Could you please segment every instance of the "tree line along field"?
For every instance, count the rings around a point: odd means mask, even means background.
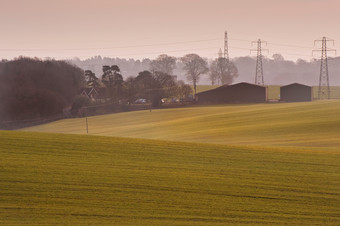
[[[253,104],[199,106],[173,109],[164,109],[130,112],[88,117],[88,124],[89,134],[94,135],[128,137],[167,140],[206,143],[242,145],[253,145],[261,147],[283,147],[295,149],[320,150],[331,150],[338,151],[340,146],[340,100],[326,100],[301,103],[275,103]],[[33,127],[22,129],[26,131],[86,134],[86,125],[85,118],[67,119]]]
[[[299,149],[273,148],[263,148],[255,146],[241,147],[207,144],[81,135],[4,131],[0,131],[1,170],[0,177],[0,225],[28,224],[32,225],[45,224],[112,224],[135,225],[193,225],[260,224],[337,225],[340,221],[340,152],[330,150],[308,151]]]

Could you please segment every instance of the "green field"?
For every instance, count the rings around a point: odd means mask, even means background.
[[[184,108],[129,112],[88,117],[89,134],[86,135],[85,118],[68,119],[10,132],[0,131],[1,172],[0,177],[0,225],[27,224],[45,224],[154,225],[238,225],[242,224],[339,225],[340,218],[340,100],[326,100],[302,103],[277,103],[204,106],[200,105]]]
[[[340,151],[311,151],[287,150],[283,148],[234,147],[223,145],[204,144],[80,135],[18,132],[10,132],[0,131],[1,170],[0,177],[0,225],[49,225],[53,224],[84,225],[92,224],[105,225],[227,225],[253,224],[338,225],[340,221]]]
[[[88,117],[89,134],[96,135],[143,138],[152,139],[206,143],[241,145],[249,145],[263,147],[269,147],[273,146],[323,150],[339,150],[340,144],[340,100],[332,100],[328,101],[318,101],[302,103],[284,103],[241,105],[199,106],[186,108],[139,111]],[[86,134],[85,118],[75,118],[58,121],[52,123],[24,129],[26,131]]]

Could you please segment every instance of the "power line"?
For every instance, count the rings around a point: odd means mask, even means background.
[[[164,52],[144,52],[142,53],[124,54],[112,54],[102,55],[102,57],[109,57],[132,56],[140,55],[155,54],[164,54]],[[185,52],[201,50],[215,49],[219,47],[205,47],[207,48],[203,48],[187,49],[180,49],[168,51],[166,51],[167,53],[178,52]],[[89,55],[87,56],[76,56],[79,57],[93,57],[93,55]],[[58,58],[68,58],[66,57],[55,57]]]
[[[296,56],[311,57],[312,57],[312,55],[302,54],[291,53],[285,52],[280,52],[280,54],[289,55]]]
[[[120,46],[105,47],[87,48],[75,48],[55,49],[10,49],[0,49],[0,51],[53,51],[64,51],[83,50],[94,50],[113,49],[119,49],[130,48],[147,47],[156,46],[175,45],[181,44],[194,43],[212,41],[221,40],[221,38],[215,38],[214,39],[210,39],[196,40],[190,41],[172,42],[166,43],[148,44],[140,45]]]
[[[313,47],[302,46],[294,45],[284,44],[274,43],[268,42],[269,45],[273,45],[287,47],[301,48],[304,49],[313,49]]]
[[[132,48],[157,46],[176,45],[188,43],[197,43],[210,41],[221,40],[221,38],[212,38],[210,39],[205,39],[188,41],[172,42],[161,43],[141,45],[121,46],[106,47],[92,48],[76,48],[66,49],[68,48],[62,49],[0,49],[0,51],[41,51],[56,50],[54,51],[61,50],[102,50]],[[225,32],[225,46],[227,49],[224,50],[229,57],[229,53],[225,50],[231,49],[248,50],[250,49],[242,47],[234,46],[229,46],[226,41],[231,40],[241,41],[248,42],[249,40],[235,38],[231,38],[227,37]],[[106,55],[100,54],[103,56],[111,57],[116,56],[114,57],[127,56],[132,56],[152,54],[161,54],[165,52],[156,51],[158,52],[144,52],[140,53],[122,54],[104,54]],[[190,51],[203,50],[217,48],[219,47],[207,47],[203,48],[181,49],[166,51],[170,53]],[[280,43],[267,43],[272,45],[305,49],[309,49],[313,47],[294,45],[284,44]],[[310,57],[310,55],[306,55],[297,53],[290,53],[278,51],[280,52],[289,55],[295,56]],[[59,56],[61,57],[52,57],[58,59],[66,59],[73,58],[69,56],[67,57]],[[83,58],[87,57],[93,57],[93,55],[86,55],[82,56],[74,56]],[[214,53],[210,55],[215,55]]]
[[[161,52],[146,52],[127,54],[98,54],[102,57],[118,57],[143,55],[152,54],[164,54],[165,52],[163,51]],[[184,49],[180,49],[169,51],[165,51],[168,52],[178,52],[193,51],[200,50],[215,49],[220,47],[208,47],[206,48]],[[86,58],[94,57],[96,55],[83,55],[79,56],[65,56],[51,57],[49,58],[58,59],[70,59],[75,57]],[[305,57],[312,57],[312,55],[303,54],[288,52],[283,52],[279,51],[278,53],[286,55],[298,56]],[[228,48],[233,49],[235,49],[244,50],[248,52],[250,50],[247,48],[232,46],[228,46]],[[215,53],[208,54],[212,56],[213,56],[217,54]],[[8,57],[6,56],[1,56],[4,57]]]
[[[269,45],[281,46],[286,47],[301,48],[306,49],[313,49],[313,47],[311,46],[305,46],[295,45],[280,43],[267,42],[268,46]],[[237,38],[229,38],[229,40],[232,40],[246,42],[252,42],[252,40],[241,39]]]
[[[141,53],[125,54],[113,54],[99,55],[102,57],[108,57],[133,56],[139,55],[154,54],[164,54],[164,51],[160,52],[145,52]],[[187,49],[179,49],[167,51],[165,52],[185,52],[201,50],[215,49],[219,47],[205,47],[207,48],[203,48]],[[60,56],[58,57],[51,57],[49,58],[58,59],[69,59],[74,57],[66,57]],[[82,56],[73,56],[76,57],[92,57],[96,55],[84,55]]]
[[[63,51],[84,50],[95,50],[114,49],[135,48],[141,47],[162,46],[171,45],[175,45],[191,43],[195,43],[213,41],[221,40],[221,38],[213,38],[209,39],[204,39],[187,41],[171,42],[160,43],[152,44],[134,45],[120,46],[98,47],[88,48],[89,47],[75,48],[35,48],[23,49],[25,48],[17,49],[0,49],[0,51]],[[278,43],[274,43],[268,42],[269,45],[274,45],[279,46],[290,47],[299,48],[312,49],[313,47],[294,45]],[[251,42],[251,40],[232,38],[227,37],[227,39],[231,40],[247,42]],[[223,40],[226,40],[226,36],[225,39]]]

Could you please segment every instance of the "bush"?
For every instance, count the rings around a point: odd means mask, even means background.
[[[91,101],[90,100],[88,97],[81,95],[79,95],[75,97],[72,105],[72,111],[73,113],[78,112],[80,108],[84,107],[89,106]]]
[[[74,98],[79,92],[84,83],[84,76],[82,70],[63,61],[42,61],[38,59],[20,58],[13,61],[3,62],[0,63],[0,120],[22,120],[40,118],[47,118],[56,116],[62,114],[64,108],[71,105]]]

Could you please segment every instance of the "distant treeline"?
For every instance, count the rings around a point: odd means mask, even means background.
[[[85,71],[74,65],[63,61],[34,59],[30,58],[21,57],[12,61],[0,61],[0,128],[16,128],[22,125],[35,124],[43,121],[55,119],[66,116],[76,116],[83,106],[107,104],[121,106],[129,105],[138,101],[143,103],[148,102],[155,106],[161,105],[163,98],[177,98],[185,101],[190,95],[192,101],[192,90],[190,86],[181,81],[177,81],[174,76],[171,75],[174,62],[170,65],[168,61],[163,62],[164,58],[152,63],[155,70],[151,72],[146,70],[139,72],[137,76],[124,79],[120,69],[117,65],[101,65],[102,71],[98,77],[90,70]],[[170,61],[174,59],[166,56],[165,59]],[[161,71],[168,70],[169,74]]]
[[[266,85],[283,85],[296,82],[308,85],[318,85],[320,68],[320,61],[318,60],[307,61],[300,59],[295,62],[286,60],[279,54],[274,54],[272,58],[264,57],[263,60],[264,80]],[[124,78],[132,76],[137,76],[140,71],[149,70],[152,60],[148,59],[139,60],[96,56],[85,60],[75,59],[68,61],[85,70],[90,70],[99,76],[102,74],[102,65],[118,65],[121,69],[122,74]],[[249,57],[248,56],[230,59],[234,63],[238,70],[238,77],[234,78],[234,83],[241,82],[247,82],[254,83],[256,63],[256,57]],[[334,86],[340,85],[340,67],[336,66],[340,64],[340,57],[330,58],[328,62],[329,66],[329,70],[330,84]],[[187,81],[183,63],[178,59],[173,74],[176,75],[179,80]],[[208,74],[201,77],[199,84],[211,84],[211,80]],[[207,60],[210,66],[213,60]]]
[[[320,68],[320,60],[315,60],[307,61],[300,59],[295,62],[286,60],[279,54],[274,54],[272,59],[268,58],[264,58],[263,61],[264,79],[266,85],[284,85],[297,82],[303,84],[312,86],[316,86],[319,84]],[[256,58],[243,57],[233,59],[233,61],[237,67],[239,72],[239,76],[235,80],[235,82],[241,82],[241,81],[253,83],[255,78]],[[340,76],[339,78],[340,70],[340,56],[335,58],[329,58],[328,63],[330,86],[340,86]]]
[[[85,60],[76,59],[71,61],[41,60],[21,57],[12,61],[0,61],[0,122],[36,119],[48,119],[61,116],[63,112],[71,112],[70,108],[76,109],[84,105],[84,96],[79,96],[86,89],[98,88],[98,97],[88,94],[89,101],[97,100],[120,104],[127,104],[134,103],[137,99],[150,102],[155,106],[159,106],[165,98],[174,98],[181,100],[195,97],[197,84],[213,84],[217,85],[241,82],[254,82],[256,62],[256,58],[246,57],[235,58],[230,61],[224,58],[209,60],[202,58],[196,54],[188,54],[180,58],[162,55],[154,60],[147,59],[141,60],[96,57]],[[273,59],[263,58],[264,78],[266,85],[277,84],[277,85],[297,82],[308,85],[318,85],[320,66],[320,61],[316,60],[309,62],[302,60],[295,62],[284,60],[280,54],[274,54]],[[330,86],[340,85],[340,69],[336,66],[340,64],[340,57],[328,59],[329,67]],[[191,88],[182,81],[193,84],[194,89],[193,96]]]
[[[7,61],[0,62],[0,121],[22,120],[42,118],[49,118],[61,115],[64,108],[71,105],[75,96],[79,94],[81,87],[85,85],[84,72],[79,68],[63,61],[43,61],[38,59],[20,58],[15,60],[6,62]]]

